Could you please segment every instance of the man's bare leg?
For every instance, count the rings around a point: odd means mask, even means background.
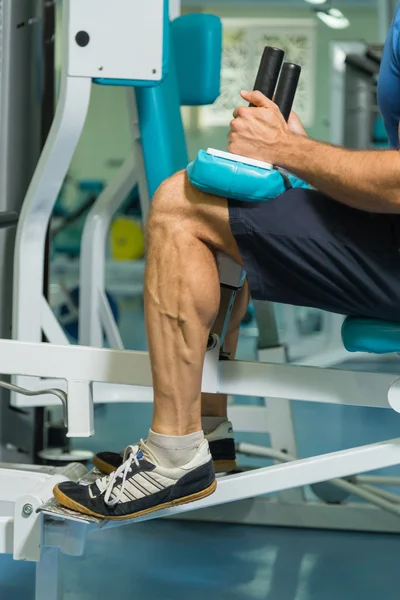
[[[120,465],[112,475],[99,478],[89,486],[67,481],[54,488],[55,499],[64,506],[82,513],[107,519],[127,519],[172,506],[201,499],[213,493],[216,488],[214,457],[211,453],[209,441],[205,440],[201,422],[201,387],[203,366],[209,333],[216,319],[220,303],[220,285],[215,253],[221,250],[240,264],[242,260],[230,228],[227,201],[197,192],[189,183],[185,173],[180,173],[163,184],[153,199],[147,230],[147,266],[145,280],[145,313],[154,391],[154,410],[152,428],[146,441],[127,448]]]
[[[201,386],[203,365],[209,333],[216,319],[220,302],[220,286],[215,254],[220,250],[242,265],[242,260],[229,225],[229,214],[226,200],[198,192],[189,183],[185,173],[179,173],[162,185],[153,200],[147,228],[147,267],[145,279],[145,312],[154,390],[154,412],[152,426],[154,432],[170,436],[182,436],[201,431]]]
[[[215,257],[216,248],[222,249],[241,262],[238,250],[230,230],[227,204],[224,200],[201,194],[188,184],[183,174],[179,174],[162,186],[154,199],[148,225],[148,270],[146,276],[146,295],[150,292],[149,282],[157,292],[150,295],[150,311],[146,311],[148,329],[152,360],[155,354],[154,373],[157,406],[153,426],[155,432],[171,435],[182,435],[181,431],[205,431],[209,434],[227,419],[227,396],[220,394],[201,394],[201,415],[208,418],[200,420],[199,399],[202,365],[209,332],[221,333],[224,322],[230,293],[226,297],[221,293]],[[247,281],[244,288],[238,292],[229,323],[225,346],[234,358],[242,319],[247,309],[249,294]],[[122,464],[122,456],[119,452],[101,452],[93,458],[95,466],[104,473],[112,473]],[[201,336],[201,346],[193,351],[188,342],[197,343],[197,336]],[[193,406],[191,411],[181,410],[188,397]],[[182,367],[178,360],[179,356],[186,371],[186,381],[181,380]],[[173,318],[173,312],[182,315],[184,310],[191,318]],[[169,304],[161,309],[165,296]],[[181,424],[181,418],[189,420],[189,424]],[[194,290],[198,304],[191,298]],[[168,396],[160,386],[170,391]],[[196,251],[188,253],[188,246]],[[210,283],[206,282],[210,273]]]

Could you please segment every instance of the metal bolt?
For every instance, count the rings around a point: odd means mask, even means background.
[[[33,511],[33,506],[30,504],[25,504],[22,511],[24,516],[28,517],[32,515]]]
[[[99,71],[103,71],[104,66],[103,68],[103,66],[99,66],[98,69]]]
[[[80,31],[76,34],[75,38],[77,45],[81,47],[82,48],[87,47],[90,42],[90,36],[88,32],[83,30],[81,31]]]

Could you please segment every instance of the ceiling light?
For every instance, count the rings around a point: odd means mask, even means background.
[[[307,2],[314,5],[321,5],[326,3],[326,0],[304,0]]]
[[[324,24],[333,29],[338,29],[336,30],[345,29],[350,26],[350,21],[345,17],[341,11],[335,8],[330,8],[325,10],[315,9],[317,16]]]

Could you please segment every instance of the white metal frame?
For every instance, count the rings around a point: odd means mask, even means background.
[[[50,343],[67,344],[68,340],[43,295],[43,271],[46,231],[61,185],[65,178],[84,126],[89,106],[92,80],[98,78],[121,79],[121,65],[125,65],[123,71],[125,79],[143,79],[144,73],[149,80],[159,80],[161,76],[164,5],[163,0],[154,0],[151,8],[126,0],[119,0],[118,11],[113,8],[108,0],[86,0],[83,4],[78,0],[66,0],[63,4],[63,59],[60,97],[54,121],[44,149],[25,199],[18,227],[15,252],[13,302],[13,338],[24,341],[39,342],[44,334]],[[100,293],[97,298],[103,322],[117,346],[120,342],[116,328],[113,328],[105,296]],[[13,381],[17,386],[38,390],[48,387],[55,387],[50,383],[43,386],[39,379],[30,380],[18,376]],[[126,33],[130,22],[138,28],[137,35],[131,31],[129,53],[125,44],[121,44],[121,32]],[[75,40],[78,31],[87,31],[90,35],[90,45],[86,48],[80,48]],[[12,404],[19,407],[24,402],[19,395],[12,394]],[[146,36],[146,30],[152,31],[152,36]]]
[[[80,465],[69,465],[65,468],[43,467],[28,465],[10,465],[0,464],[0,554],[12,554],[15,560],[36,562],[36,600],[62,600],[61,580],[59,570],[59,552],[77,556],[82,555],[84,544],[84,532],[74,521],[56,522],[49,519],[46,524],[38,509],[52,497],[54,485],[65,481],[76,480],[85,475],[86,469]]]
[[[128,115],[132,133],[133,147],[133,154],[128,157],[114,178],[98,198],[94,204],[86,219],[82,237],[80,272],[80,288],[81,292],[79,312],[79,344],[97,347],[102,347],[104,343],[104,332],[111,348],[123,349],[123,343],[106,294],[106,244],[109,228],[113,218],[133,188],[138,182],[143,223],[147,220],[150,202],[144,165],[137,111],[135,93],[129,88],[127,94]],[[142,289],[143,277],[143,269],[139,268],[139,289]]]
[[[320,331],[305,335],[300,333],[296,320],[296,311],[294,307],[286,305],[280,307],[282,314],[282,319],[285,323],[285,330],[288,334],[282,336],[282,340],[287,346],[288,355],[290,362],[313,366],[329,366],[343,362],[348,359],[350,355],[344,348],[341,338],[341,328],[345,317],[341,315],[331,313],[321,312],[322,325]]]
[[[214,519],[223,514],[222,520],[229,522],[266,523],[276,524],[276,519],[285,525],[322,527],[331,526],[351,529],[400,532],[400,519],[394,518],[386,505],[385,512],[360,506],[328,507],[320,503],[299,503],[291,489],[318,482],[400,464],[400,439],[291,462],[224,478],[219,481],[217,492],[206,500],[161,512],[152,517],[163,516]],[[232,417],[242,422],[259,423],[259,432],[287,406],[279,400],[292,399],[353,405],[391,407],[400,412],[400,379],[395,375],[352,372],[288,365],[219,361],[219,345],[206,356],[203,386],[204,391],[264,396],[277,399],[265,407],[248,407]],[[9,510],[1,515],[3,549],[10,551],[10,536],[5,547],[6,533],[12,522],[14,527],[13,550],[16,558],[39,560],[37,555],[29,554],[30,548],[41,548],[42,559],[37,568],[37,600],[59,600],[60,586],[57,572],[59,549],[78,555],[82,552],[86,530],[99,525],[75,523],[75,518],[49,512],[43,521],[31,520],[31,513],[25,515],[24,508],[29,505],[36,509],[50,497],[52,487],[58,481],[28,476],[20,470],[0,470],[2,500],[9,503]],[[0,340],[3,373],[49,376],[56,379],[63,378],[88,387],[95,382],[128,385],[132,383],[152,389],[149,356],[144,353]],[[69,399],[71,412],[82,425],[82,412],[92,412],[90,399],[83,406],[77,401],[72,387]],[[275,492],[280,494],[279,502],[262,497]],[[217,509],[210,513],[209,508],[227,503],[223,513]],[[362,484],[376,483],[375,478],[361,480]],[[279,439],[274,442],[287,445],[288,440]],[[191,515],[196,508],[205,510]],[[37,544],[40,534],[43,540],[41,545]],[[36,492],[36,483],[40,484],[40,491]],[[51,566],[51,578],[46,571]],[[117,526],[111,522],[104,527]],[[54,521],[55,516],[62,520]]]
[[[136,177],[133,156],[130,155],[112,181],[100,195],[94,204],[86,219],[82,237],[81,254],[81,260],[79,322],[79,344],[102,348],[104,341],[104,329],[111,347],[122,349],[123,343],[117,326],[112,314],[106,294],[105,274],[106,270],[106,245],[109,228],[114,216],[133,188],[136,182]]]
[[[152,385],[149,355],[145,352],[112,350],[95,348],[4,340],[0,340],[1,371],[6,374],[47,377],[59,384],[60,388],[68,392],[69,420],[70,435],[84,437],[92,434],[92,421],[89,417],[93,408],[90,394],[75,394],[76,389],[95,387],[95,401],[104,402],[101,389],[104,384],[115,384],[121,387],[120,399],[130,396],[130,401],[146,401]],[[204,365],[203,392],[250,396],[260,398],[274,398],[343,405],[390,408],[400,413],[400,380],[397,374],[372,373],[283,364],[236,361],[219,361],[219,345],[207,354]],[[24,399],[24,406],[42,406],[41,401],[35,397]],[[260,419],[265,407],[247,407],[248,412],[257,412]],[[46,399],[45,406],[58,403],[57,399]],[[71,432],[71,427],[81,430]]]

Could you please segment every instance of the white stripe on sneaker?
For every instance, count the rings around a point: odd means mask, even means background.
[[[170,478],[168,478],[154,471],[149,472],[151,473],[147,473],[152,479],[153,480],[165,488],[175,484],[177,480]]]
[[[141,491],[147,495],[149,495],[155,491],[151,490],[147,482],[140,478],[140,474],[141,473],[137,474],[130,480],[132,483],[134,485]]]
[[[153,478],[152,478],[150,474],[146,472],[141,472],[140,475],[144,478],[150,483],[157,487],[160,492],[166,488],[163,486]]]
[[[135,499],[140,499],[159,492],[175,483],[174,481],[161,476],[168,484],[167,486],[163,486],[152,477],[152,474],[140,472],[130,477],[132,478],[126,480],[122,491],[121,484],[115,487],[111,495],[113,499],[118,496],[125,501],[132,500],[131,496]],[[149,481],[151,479],[154,481]]]
[[[134,494],[133,494],[130,492],[125,488],[123,493],[123,497],[129,499],[126,501],[133,501],[137,499]]]
[[[130,492],[135,494],[136,495],[139,491],[139,493],[144,495],[145,496],[150,495],[151,492],[143,486],[137,481],[137,476],[135,476],[126,482],[126,487]]]
[[[152,482],[150,474],[146,476],[146,474],[142,472],[141,472],[137,475],[140,476],[142,481],[143,486],[151,493],[156,493],[165,489],[164,487],[154,480]]]
[[[114,498],[119,496],[127,501],[132,496],[134,500],[140,499],[145,497],[149,494],[144,493],[134,486],[127,483],[122,490],[115,487],[111,497]]]

